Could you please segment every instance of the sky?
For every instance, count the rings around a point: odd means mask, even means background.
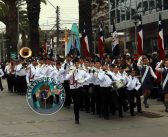
[[[65,29],[66,26],[69,30],[71,27],[72,23],[78,23],[79,18],[78,15],[78,0],[47,0],[50,1],[56,8],[56,6],[60,6],[60,17],[61,23],[60,25],[61,29]],[[41,29],[49,29],[49,30],[53,28],[53,27],[56,23],[56,10],[51,4],[47,2],[47,5],[43,4],[41,4],[41,9],[40,18],[39,22]]]
[[[49,3],[47,1],[47,5],[46,5],[42,3],[41,6],[41,10],[39,24],[41,29],[46,30],[51,30],[56,23],[56,10],[50,3],[52,3],[56,8],[56,6],[60,6],[60,17],[61,23],[60,25],[61,29],[65,29],[65,26],[68,29],[70,29],[72,25],[72,23],[78,23],[79,18],[78,7],[78,0],[47,0],[51,2]],[[5,26],[1,21],[0,23],[0,32],[4,31],[5,30]]]

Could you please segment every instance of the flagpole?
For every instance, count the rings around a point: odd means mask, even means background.
[[[67,45],[68,39],[68,35],[67,28],[65,28],[65,58],[67,55],[67,47],[68,43]]]

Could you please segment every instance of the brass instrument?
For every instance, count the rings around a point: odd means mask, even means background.
[[[69,74],[72,75],[73,75],[74,71],[75,73],[76,67],[72,65],[73,66],[70,66],[69,70]]]
[[[19,53],[21,57],[26,59],[27,58],[31,57],[32,55],[32,50],[31,49],[27,47],[24,47],[20,49]]]

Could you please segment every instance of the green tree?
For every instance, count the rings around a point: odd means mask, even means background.
[[[33,52],[33,55],[37,54],[36,55],[39,53],[39,43],[40,45],[39,36],[39,19],[40,11],[40,7],[42,0],[26,0],[27,5],[27,9],[29,24],[29,34],[30,40],[29,45]],[[43,2],[45,2],[44,0]]]

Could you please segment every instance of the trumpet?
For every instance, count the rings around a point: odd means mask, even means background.
[[[70,66],[69,73],[71,75],[73,75],[74,71],[75,73],[76,67],[74,66]]]

